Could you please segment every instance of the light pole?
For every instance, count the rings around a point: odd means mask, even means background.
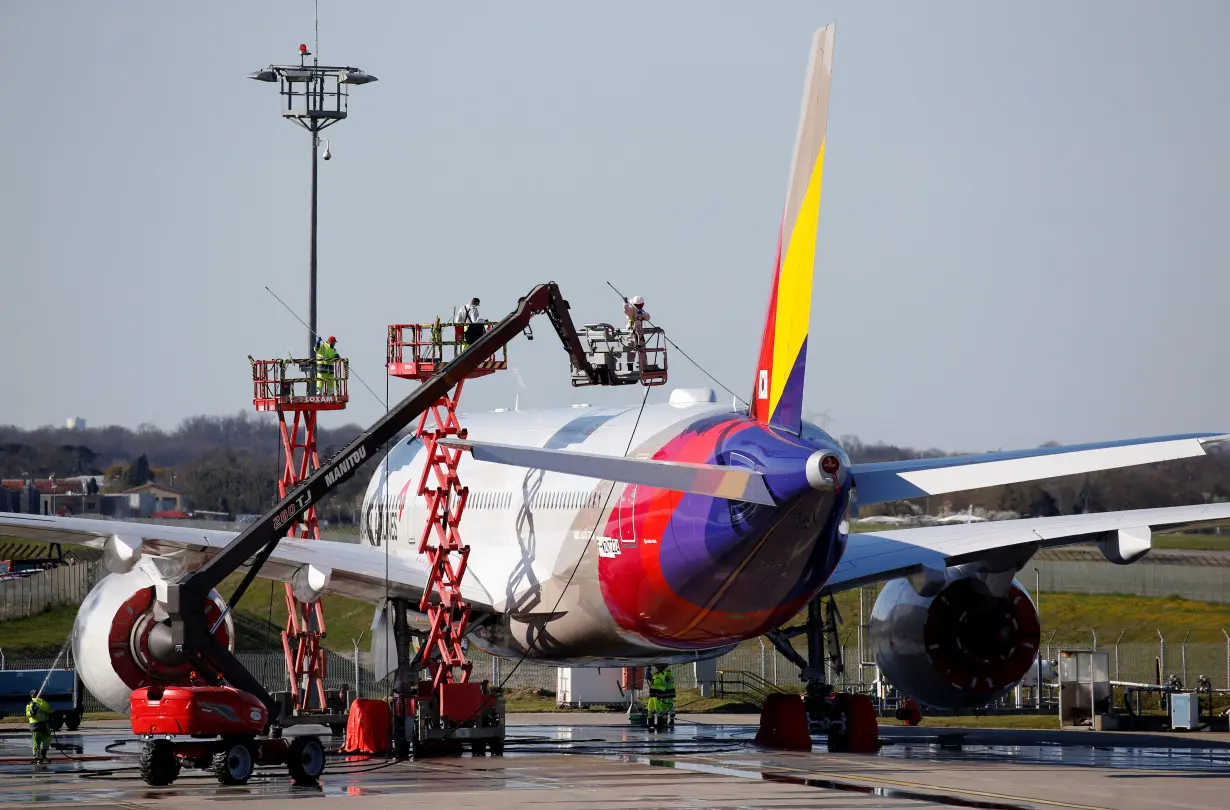
[[[282,116],[300,125],[311,134],[312,155],[309,254],[309,348],[307,357],[313,360],[317,326],[317,221],[318,157],[323,156],[327,161],[331,156],[327,145],[323,155],[319,154],[320,132],[347,117],[349,86],[375,82],[376,77],[354,67],[320,66],[305,44],[299,46],[300,63],[296,65],[271,65],[265,69],[249,74],[250,79],[279,84],[279,92],[284,100]],[[310,55],[313,60],[309,66],[305,61]]]

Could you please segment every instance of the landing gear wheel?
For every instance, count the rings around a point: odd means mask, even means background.
[[[226,785],[240,785],[247,782],[253,772],[253,759],[251,750],[246,740],[226,740],[223,744],[224,748],[212,757],[212,770],[220,783]]]
[[[56,712],[53,715],[49,724],[52,731],[57,732],[61,730],[64,726],[65,718],[62,713]]]
[[[840,728],[835,723],[828,736],[828,751],[835,753],[875,753],[879,750],[878,723],[874,707],[870,698],[864,695],[844,693],[834,695],[833,705],[839,717],[844,723],[844,727]]]
[[[485,755],[487,750],[487,741],[477,740],[471,743],[471,752],[473,757],[481,757]]]
[[[311,786],[317,784],[318,779],[325,767],[325,751],[318,738],[314,736],[296,737],[291,744],[289,751],[287,767],[294,784],[298,786]]]
[[[69,731],[77,731],[80,727],[83,712],[75,711],[68,714],[65,718],[65,723]]]
[[[170,740],[154,740],[144,743],[139,758],[139,767],[142,778],[149,786],[163,786],[171,784],[179,775],[180,767],[173,745]]]

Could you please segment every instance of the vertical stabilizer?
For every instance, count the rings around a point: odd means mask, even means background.
[[[834,37],[834,26],[830,24],[816,32],[813,39],[779,239],[771,292],[760,353],[750,414],[757,421],[797,433],[801,430],[804,377],[825,144]]]

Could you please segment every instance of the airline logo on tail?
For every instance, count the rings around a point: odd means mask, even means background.
[[[759,358],[755,388],[750,414],[756,421],[796,433],[801,431],[803,390],[815,254],[823,169],[834,34],[834,27],[829,25],[816,32],[813,41],[779,239],[772,287]]]

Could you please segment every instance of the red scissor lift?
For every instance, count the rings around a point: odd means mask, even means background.
[[[425,499],[427,519],[418,540],[418,552],[427,557],[431,571],[417,610],[427,617],[427,627],[417,659],[430,675],[410,688],[411,695],[398,701],[396,711],[399,730],[407,728],[403,745],[414,756],[457,748],[468,741],[474,753],[502,754],[504,742],[504,699],[491,692],[487,684],[470,682],[472,666],[462,647],[472,608],[460,593],[471,548],[462,541],[459,526],[468,498],[468,488],[461,485],[458,469],[463,450],[439,446],[439,440],[450,437],[465,439],[467,433],[458,423],[457,408],[466,379],[486,376],[507,368],[507,347],[501,347],[419,417],[414,435],[424,444],[425,461],[416,493]],[[387,369],[388,375],[421,382],[429,379],[467,348],[464,325],[437,322],[392,325],[388,328]]]
[[[252,368],[255,407],[258,412],[275,412],[279,417],[283,455],[282,473],[279,482],[279,497],[283,497],[320,466],[316,441],[317,421],[320,411],[342,411],[348,403],[348,360],[339,357],[330,367],[312,360],[290,359],[254,360],[249,356]],[[303,602],[296,597],[292,583],[286,582],[284,586],[288,618],[281,636],[291,692],[278,695],[282,709],[281,725],[308,722],[328,725],[336,734],[345,730],[350,695],[344,690],[332,693],[326,691],[327,660],[321,643],[327,628],[321,601]],[[287,537],[321,539],[315,507],[309,507],[288,533]]]

